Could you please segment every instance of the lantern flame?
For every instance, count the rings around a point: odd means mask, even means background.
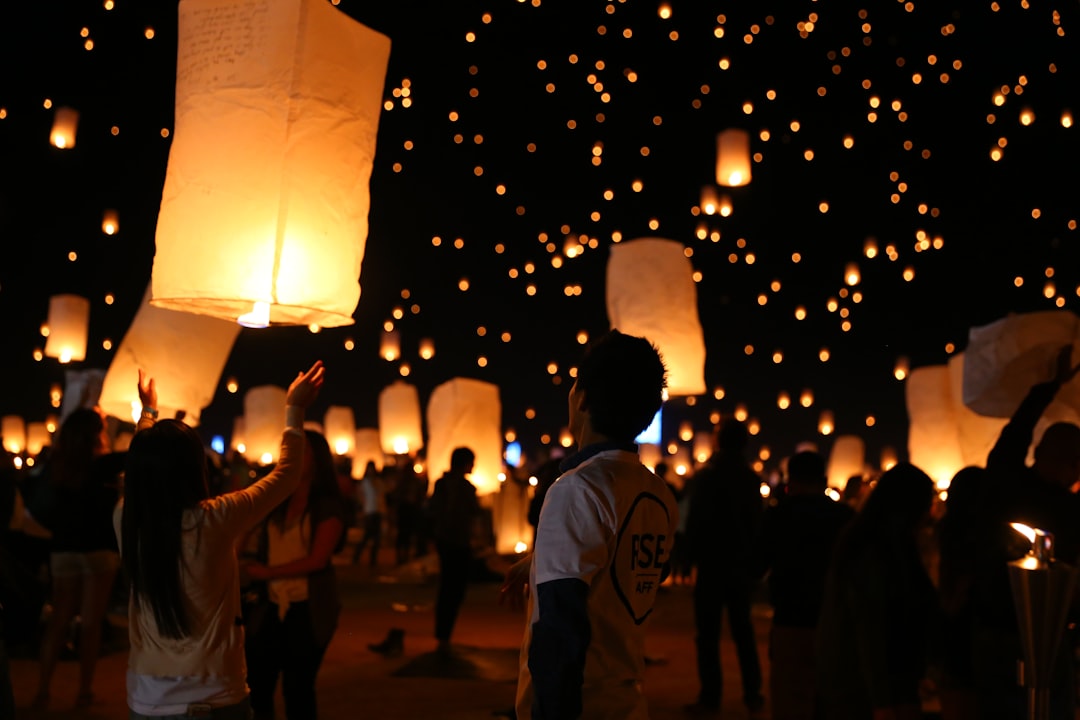
[[[268,302],[256,301],[251,312],[240,315],[237,319],[237,323],[245,327],[254,328],[267,328],[270,324],[270,305]]]

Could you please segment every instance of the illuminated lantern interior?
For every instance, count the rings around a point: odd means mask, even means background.
[[[281,324],[333,327],[350,324],[360,295],[359,279],[367,233],[370,177],[390,46],[390,39],[360,24],[322,0],[279,0],[260,4],[260,13],[252,16],[243,1],[183,0],[179,6],[175,125],[157,227],[152,283],[155,306],[205,314],[254,326]]]
[[[18,455],[26,449],[27,443],[27,435],[25,422],[21,416],[7,415],[0,419],[0,434],[4,449],[11,453]]]
[[[60,149],[72,149],[75,144],[79,115],[78,111],[68,107],[56,107],[53,124],[50,135],[50,144]]]
[[[388,455],[414,454],[423,447],[422,420],[418,389],[403,381],[396,381],[381,391],[378,406],[379,431],[383,451]]]
[[[864,475],[865,467],[865,444],[861,437],[850,435],[840,435],[835,438],[828,458],[827,471],[828,485],[842,491],[851,477]]]
[[[368,462],[374,462],[377,470],[381,472],[385,464],[385,455],[382,447],[378,429],[374,428],[361,428],[356,430],[355,437],[355,447],[352,459],[352,469],[351,474],[354,479],[362,478]]]
[[[284,426],[287,391],[283,388],[270,385],[252,387],[244,395],[244,435],[245,445],[244,456],[252,463],[259,465],[267,465],[276,463],[280,450],[281,439]]]
[[[340,456],[352,456],[355,449],[356,430],[354,413],[351,407],[341,406],[330,406],[324,417],[324,434],[330,446],[332,452]]]
[[[46,356],[56,358],[63,364],[85,360],[87,341],[90,304],[87,299],[76,295],[62,294],[50,297],[47,325],[49,330],[44,352]]]
[[[908,455],[910,462],[922,469],[933,479],[939,490],[946,490],[952,478],[964,465],[964,458],[960,447],[958,424],[951,397],[949,368],[944,364],[917,368],[910,373],[905,383],[905,395],[909,420]]]
[[[458,377],[441,384],[434,389],[428,402],[426,414],[428,433],[427,459],[429,478],[433,482],[449,468],[451,453],[457,447],[469,447],[476,455],[475,467],[470,479],[482,496],[499,490],[499,474],[503,473],[501,405],[498,386],[479,380]]]
[[[740,129],[727,129],[717,135],[716,184],[731,187],[745,186],[750,182],[752,177],[751,170],[750,135],[747,131]]]

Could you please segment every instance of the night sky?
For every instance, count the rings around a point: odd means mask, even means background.
[[[1080,113],[1080,6],[1075,2],[846,2],[576,1],[433,2],[341,0],[339,9],[392,38],[371,190],[370,228],[354,325],[312,333],[304,327],[241,331],[212,404],[202,412],[203,435],[228,434],[248,386],[286,383],[301,366],[321,357],[330,370],[320,405],[350,405],[360,426],[376,425],[378,392],[403,373],[425,402],[434,386],[458,375],[500,384],[504,422],[530,450],[559,437],[582,331],[592,338],[608,328],[604,289],[608,249],[614,241],[660,236],[684,243],[697,272],[698,313],[705,331],[707,395],[669,401],[664,436],[673,440],[683,419],[705,429],[712,414],[743,407],[759,428],[752,449],[770,448],[769,468],[804,439],[830,446],[816,429],[822,410],[834,412],[837,433],[863,436],[871,465],[886,444],[905,452],[904,386],[892,372],[901,357],[914,367],[943,363],[966,344],[968,330],[1014,312],[1080,307],[1080,139],[1069,113]],[[76,293],[91,299],[89,355],[72,368],[106,368],[139,304],[151,274],[157,216],[173,123],[177,3],[163,0],[6,1],[0,9],[0,352],[5,380],[0,412],[41,421],[49,411],[49,386],[64,379],[56,359],[35,360],[51,294]],[[749,130],[755,161],[750,185],[730,189],[731,216],[701,214],[701,188],[715,184],[716,133],[729,127]],[[61,151],[48,143],[55,107],[70,106],[81,112],[76,148]],[[377,352],[387,321],[401,333],[403,357],[388,363]],[[109,207],[119,211],[119,233],[102,233],[102,213]],[[424,361],[416,353],[421,337],[435,340],[436,357]],[[845,283],[846,267],[855,262],[859,284]],[[804,388],[814,392],[811,408],[798,404]],[[226,379],[236,377],[241,391],[228,393]],[[583,252],[566,257],[567,237]],[[791,396],[791,408],[777,407],[781,392]]]

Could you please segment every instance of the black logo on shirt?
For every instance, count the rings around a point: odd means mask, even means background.
[[[618,535],[614,561],[611,566],[611,574],[615,591],[636,624],[642,624],[652,610],[661,578],[662,569],[667,562],[670,548],[668,508],[661,499],[651,493],[642,493],[635,498],[623,522]]]

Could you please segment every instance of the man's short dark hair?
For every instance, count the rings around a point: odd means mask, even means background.
[[[578,390],[584,394],[584,401],[594,430],[616,441],[631,441],[649,425],[663,401],[662,394],[666,384],[666,370],[657,348],[645,338],[627,335],[612,329],[590,343],[578,368],[577,381]]]
[[[823,488],[827,485],[826,463],[824,458],[821,454],[811,451],[801,451],[790,457],[787,463],[788,484],[796,484],[802,486],[819,486]]]
[[[459,470],[471,469],[475,461],[475,453],[468,447],[463,446],[453,449],[450,460],[451,470]]]

